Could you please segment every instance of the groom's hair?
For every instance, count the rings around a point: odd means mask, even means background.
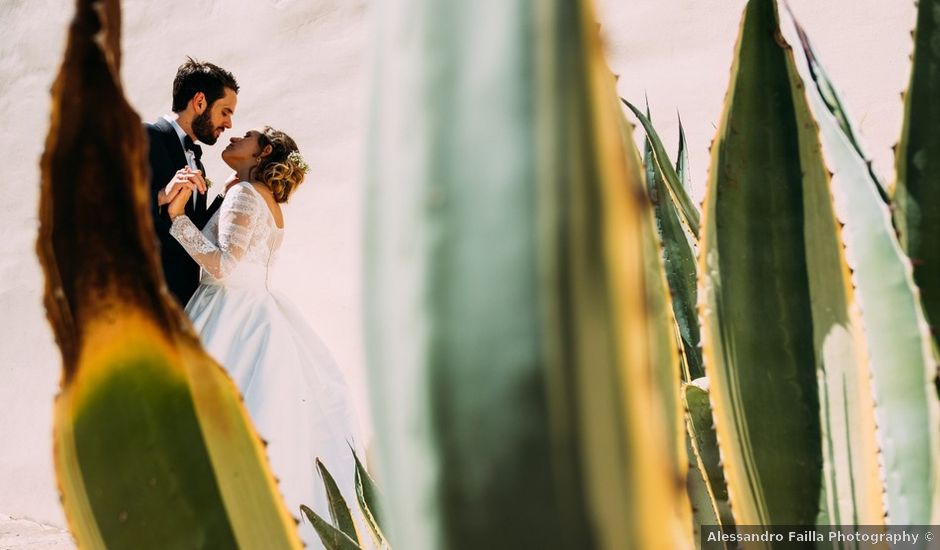
[[[178,113],[184,110],[189,102],[196,93],[202,92],[205,96],[209,106],[224,95],[226,87],[231,89],[236,93],[240,90],[232,73],[211,63],[197,61],[187,56],[187,60],[178,69],[173,84],[173,101],[172,108],[173,112]]]

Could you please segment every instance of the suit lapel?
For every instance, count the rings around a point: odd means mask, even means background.
[[[158,129],[164,137],[164,144],[174,163],[176,170],[180,169],[187,165],[187,162],[183,147],[173,125],[161,116],[154,124],[154,127]]]

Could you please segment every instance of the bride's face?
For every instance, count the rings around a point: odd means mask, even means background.
[[[261,151],[258,140],[260,132],[256,130],[251,130],[241,137],[234,137],[230,138],[230,144],[222,151],[222,158],[224,162],[237,171],[245,168],[249,168],[257,163],[257,158]]]

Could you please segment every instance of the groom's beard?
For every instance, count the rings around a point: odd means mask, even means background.
[[[192,126],[193,132],[198,140],[203,143],[210,146],[215,144],[217,140],[215,133],[216,128],[213,127],[210,115],[210,108],[206,108],[204,112],[193,119]]]

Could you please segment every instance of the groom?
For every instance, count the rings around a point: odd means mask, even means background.
[[[169,233],[171,224],[166,207],[183,188],[192,187],[195,191],[184,212],[201,229],[222,203],[219,196],[207,207],[205,170],[201,161],[202,149],[196,142],[212,146],[225,130],[232,127],[231,120],[235,110],[239,86],[231,73],[213,64],[188,59],[179,68],[173,83],[172,114],[163,116],[154,123],[145,125],[149,140],[149,162],[151,174],[152,217],[160,245],[162,267],[168,288],[183,308],[198,287],[200,270],[198,265]]]

